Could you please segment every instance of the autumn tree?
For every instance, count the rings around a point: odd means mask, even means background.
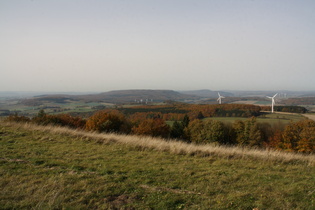
[[[310,152],[314,152],[315,148],[314,143],[315,145],[315,122],[311,120],[305,120],[289,124],[285,129],[283,133],[283,146],[285,150],[289,151]]]
[[[103,110],[98,112],[97,112],[87,120],[86,125],[86,129],[101,132],[110,132],[127,133],[130,131],[130,127],[128,124],[127,120],[123,114],[118,111],[113,111]]]
[[[47,115],[46,118],[46,122],[49,124],[64,126],[66,126],[72,128],[77,128],[82,129],[85,127],[86,121],[84,120],[80,117],[74,117],[69,114],[60,114],[56,115]]]
[[[274,131],[273,135],[272,135],[268,137],[268,141],[267,142],[266,141],[264,146],[274,149],[278,150],[282,150],[284,149],[283,142],[283,132],[280,130],[278,129]]]
[[[300,134],[300,140],[298,141],[297,150],[300,152],[304,152],[308,153],[315,152],[315,127],[313,124],[312,126],[308,126],[303,129]]]
[[[204,127],[204,125],[202,121],[198,119],[194,119],[196,120],[191,121],[188,126],[186,132],[186,134],[190,140],[191,141],[195,143],[203,143],[203,139],[204,139],[202,135],[202,131]]]
[[[166,124],[164,120],[160,118],[150,118],[152,119],[147,119],[143,121],[138,125],[137,125],[132,128],[132,132],[137,135],[146,135],[156,137],[161,137],[165,138],[169,137],[170,131],[170,127]]]

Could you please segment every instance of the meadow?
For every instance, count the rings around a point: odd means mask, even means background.
[[[81,114],[94,112],[97,110],[115,106],[114,104],[102,102],[86,102],[82,100],[66,100],[61,102],[51,101],[41,101],[40,104],[32,103],[28,104],[23,102],[23,100],[17,99],[13,99],[11,100],[0,100],[0,115],[6,116],[17,113],[24,116],[36,116],[40,110],[45,110],[46,113],[53,114],[76,113],[81,113]]]
[[[273,113],[265,112],[263,115],[256,117],[257,122],[262,123],[268,123],[273,126],[274,125],[286,125],[292,122],[297,122],[303,120],[307,118],[313,119],[311,114],[306,115],[290,113],[283,113],[277,112],[279,113]],[[205,120],[216,120],[225,123],[233,123],[236,121],[244,121],[248,119],[249,118],[241,117],[209,117],[202,119]],[[171,126],[173,125],[174,121],[167,121],[167,124]]]
[[[300,114],[286,113],[279,113],[281,112],[275,113],[270,113],[266,112],[260,116],[256,117],[257,122],[264,123],[268,123],[272,125],[277,124],[287,124],[291,122],[297,122],[306,118],[304,116]],[[211,118],[207,118],[210,119],[216,120],[224,122],[228,122],[232,123],[238,120],[244,120],[247,118],[235,117],[215,117]]]
[[[266,150],[258,150],[235,147],[229,147],[206,145],[196,145],[179,142],[153,138],[111,134],[103,134],[73,130],[65,128],[0,122],[0,166],[0,184],[1,188],[0,201],[1,209],[86,209],[90,208],[109,209],[258,209],[315,209],[315,156]]]

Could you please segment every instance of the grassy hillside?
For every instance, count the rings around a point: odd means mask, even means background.
[[[0,122],[0,177],[1,192],[0,197],[0,205],[2,209],[23,208],[45,209],[62,208],[78,209],[82,208],[119,209],[230,209],[315,209],[315,156],[297,155],[277,152],[208,146],[198,146],[143,137],[125,136],[79,132],[63,128],[45,127],[29,125],[9,124]]]

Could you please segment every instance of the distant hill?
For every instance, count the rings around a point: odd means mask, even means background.
[[[32,99],[25,100],[24,103],[29,103],[29,101],[32,101],[32,104],[37,104],[33,101],[49,101],[61,103],[67,100],[76,100],[74,101],[81,100],[87,102],[96,102],[119,103],[128,103],[137,101],[141,101],[143,102],[148,101],[152,101],[157,102],[170,100],[175,101],[197,100],[200,98],[199,96],[180,93],[172,90],[117,90],[113,91],[105,92],[97,94],[79,95],[51,95],[39,96]]]
[[[262,97],[274,95],[275,93],[279,93],[277,97],[283,98],[302,97],[314,97],[315,95],[315,91],[295,91],[281,90],[263,91],[254,91],[256,90],[248,91],[230,90],[228,91],[235,95],[235,97]]]
[[[223,91],[213,91],[206,89],[203,89],[199,90],[195,90],[183,91],[179,91],[180,93],[185,94],[194,95],[206,98],[218,98],[218,93],[220,93],[220,95],[225,96],[230,96],[228,97],[235,96],[232,93]]]

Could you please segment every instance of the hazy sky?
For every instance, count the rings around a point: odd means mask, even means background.
[[[310,0],[0,0],[0,91],[104,91],[122,89],[166,89],[181,90],[200,89],[223,90],[315,90],[315,0]]]

